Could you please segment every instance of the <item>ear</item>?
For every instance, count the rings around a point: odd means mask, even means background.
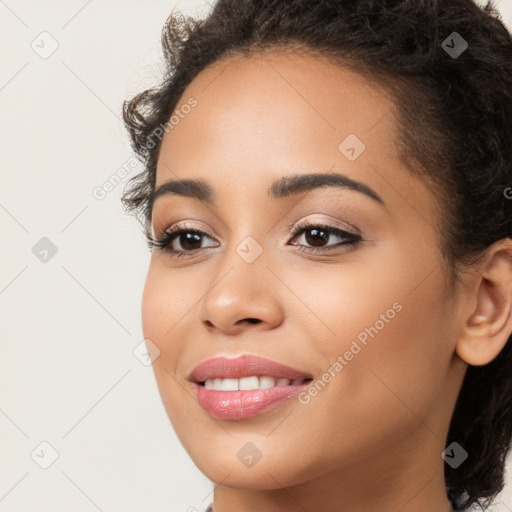
[[[512,239],[505,238],[489,247],[479,266],[478,271],[475,275],[475,285],[472,289],[474,294],[471,301],[472,309],[466,317],[456,347],[456,354],[467,363],[474,366],[486,365],[494,359],[504,347],[512,332]]]

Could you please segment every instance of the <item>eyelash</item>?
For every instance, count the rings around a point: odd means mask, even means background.
[[[363,240],[360,235],[353,233],[331,226],[323,224],[308,223],[304,222],[297,225],[295,230],[292,232],[290,227],[290,235],[292,240],[307,231],[317,229],[343,238],[345,241],[331,246],[323,247],[306,247],[300,244],[297,250],[302,252],[313,253],[323,253],[331,251],[341,246],[350,247],[354,247]],[[151,250],[154,246],[165,251],[170,257],[182,257],[200,252],[208,248],[203,248],[192,250],[186,250],[178,251],[169,248],[173,241],[182,234],[187,233],[191,233],[199,235],[204,235],[211,239],[213,238],[208,234],[193,227],[186,225],[176,225],[165,231],[156,239],[149,234],[147,236],[148,246]]]

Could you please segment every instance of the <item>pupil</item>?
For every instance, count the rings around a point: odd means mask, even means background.
[[[314,246],[319,246],[323,243],[326,243],[329,235],[324,231],[316,229],[311,229],[307,231],[306,230],[305,236],[307,243]],[[308,235],[308,231],[309,232],[313,233],[313,237],[309,236]],[[314,238],[319,235],[317,234],[323,234],[318,238]]]
[[[187,243],[194,245],[194,242],[199,244],[199,246],[201,241],[201,237],[199,234],[193,233],[187,233],[180,235],[180,243],[182,247],[186,250],[193,250],[197,248],[195,247],[187,247]],[[185,242],[183,242],[183,238],[185,238]]]

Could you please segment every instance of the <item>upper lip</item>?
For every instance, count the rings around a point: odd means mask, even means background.
[[[286,378],[290,380],[307,379],[312,379],[312,376],[308,373],[271,360],[251,355],[242,355],[236,358],[216,357],[205,361],[201,363],[193,370],[189,376],[189,380],[197,383],[201,383],[207,379],[220,378],[241,378],[249,376],[270,376],[276,378]]]

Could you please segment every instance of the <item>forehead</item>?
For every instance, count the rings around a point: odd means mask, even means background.
[[[396,144],[397,129],[393,99],[375,83],[355,72],[313,55],[276,52],[266,52],[262,54],[231,57],[214,63],[199,74],[185,90],[175,109],[175,119],[179,119],[163,137],[157,166],[156,187],[169,180],[193,178],[207,180],[218,192],[218,196],[247,197],[247,189],[266,195],[268,184],[285,175],[313,172],[338,172],[367,184],[390,202],[397,202],[404,213],[414,204],[426,218],[434,215],[427,192],[420,180],[407,170],[399,159]],[[182,107],[192,100],[196,101],[193,109]],[[356,150],[356,158],[348,158],[351,148]]]
[[[205,159],[209,159],[209,170],[216,162],[224,167],[250,161],[252,165],[262,165],[270,171],[268,159],[272,159],[272,167],[295,165],[296,161],[323,153],[330,167],[340,158],[339,144],[351,134],[356,135],[369,149],[387,151],[387,159],[395,156],[393,147],[395,130],[392,102],[379,87],[353,72],[312,55],[291,54],[273,51],[249,56],[235,56],[216,62],[201,72],[186,89],[176,106],[174,120],[162,141],[161,155],[168,156],[165,163],[174,169],[200,169]],[[165,168],[157,171],[157,183],[166,177]],[[194,108],[183,108],[192,98],[198,103]]]

